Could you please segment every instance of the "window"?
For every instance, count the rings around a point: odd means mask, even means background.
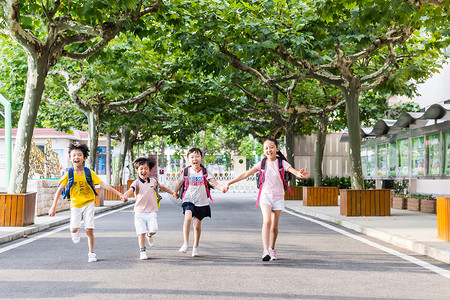
[[[376,158],[375,147],[371,146],[367,148],[367,176],[369,177],[373,177],[375,176]]]
[[[450,174],[450,132],[446,132],[448,133],[445,133],[445,174]]]
[[[397,174],[397,144],[395,143],[391,143],[389,144],[388,155],[388,172],[389,176],[396,176]]]
[[[363,176],[367,176],[367,149],[366,147],[362,147],[361,150],[361,161],[363,173]]]
[[[424,138],[422,137],[418,137],[420,138],[416,138],[412,139],[411,156],[411,167],[412,165],[411,175],[415,175],[420,176],[424,175],[424,153],[425,155],[424,148]]]
[[[95,170],[96,174],[102,175],[106,175],[106,147],[99,147],[98,146],[97,151],[96,167]]]
[[[440,175],[441,166],[440,149],[440,143],[439,134],[434,134],[436,135],[430,135],[426,137],[426,144],[427,168],[426,166],[427,175]]]
[[[397,176],[408,176],[408,162],[409,164],[408,157],[408,140],[404,139],[406,140],[400,140],[397,142],[398,156],[398,171]]]
[[[377,176],[379,177],[383,177],[387,176],[388,167],[387,162],[387,147],[384,143],[383,145],[378,145],[377,158],[377,171],[378,169]]]

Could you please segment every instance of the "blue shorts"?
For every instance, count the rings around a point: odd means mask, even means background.
[[[183,210],[183,214],[185,214],[185,211],[188,210],[192,211],[193,218],[194,217],[198,219],[201,220],[206,217],[211,217],[211,210],[209,205],[205,206],[198,207],[193,204],[194,203],[188,202],[184,202],[182,205]]]

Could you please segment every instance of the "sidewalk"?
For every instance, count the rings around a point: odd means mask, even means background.
[[[437,218],[435,214],[429,214],[405,210],[391,209],[391,216],[385,217],[350,217],[340,216],[340,206],[327,207],[311,206],[303,206],[303,201],[294,201],[290,200],[285,202],[286,209],[294,211],[345,227],[394,245],[424,255],[428,256],[440,261],[450,264],[450,243],[437,238]]]
[[[53,227],[70,222],[70,209],[65,211],[57,212],[55,216],[51,217],[47,215],[35,217],[35,224],[29,226],[23,227],[0,227],[0,244],[6,243],[14,240],[22,238],[31,234],[39,232],[52,227]],[[126,203],[119,201],[104,201],[104,207],[95,207],[95,214],[96,214],[111,210],[116,209],[135,202],[134,197]]]

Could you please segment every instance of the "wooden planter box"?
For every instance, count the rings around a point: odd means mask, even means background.
[[[391,207],[395,209],[406,209],[407,207],[407,199],[405,198],[394,196],[392,198],[392,205]]]
[[[338,199],[339,189],[336,187],[303,187],[303,206],[338,206]]]
[[[95,205],[96,207],[100,207],[104,206],[104,194],[105,190],[102,188],[96,188],[97,195],[95,201]]]
[[[391,216],[390,207],[390,189],[369,189],[367,190],[341,190],[340,207],[340,214],[344,216]]]
[[[408,198],[407,201],[407,209],[413,211],[420,211],[420,199],[414,198]]]
[[[35,218],[36,192],[30,192],[32,193],[18,194],[12,194],[0,193],[0,226],[11,226],[22,227],[34,224]]]
[[[424,213],[436,214],[436,199],[421,199],[420,202],[420,211]]]
[[[132,179],[128,179],[130,180],[127,180],[127,190],[129,190],[131,186],[131,184],[136,180]]]
[[[118,196],[114,193],[107,190],[104,190],[104,201],[113,200],[120,200],[120,197]],[[121,186],[110,186],[113,188],[118,191],[122,193],[124,193],[124,187],[123,185]]]
[[[294,195],[292,196],[290,192],[287,189],[285,192],[284,199],[287,200],[302,200],[303,198],[303,191],[302,186],[290,186],[291,189]]]
[[[437,224],[438,238],[448,242],[450,242],[450,197],[437,197]]]

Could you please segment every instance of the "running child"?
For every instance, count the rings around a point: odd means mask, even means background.
[[[158,188],[172,195],[173,191],[162,185],[160,185],[155,177],[149,177],[151,171],[156,165],[156,160],[152,157],[139,157],[134,160],[133,164],[139,178],[132,183],[129,190],[125,192],[124,196],[125,200],[134,192],[136,200],[134,207],[135,217],[134,215],[136,233],[138,236],[138,241],[140,249],[140,259],[145,260],[148,258],[146,250],[146,237],[150,247],[154,247],[155,241],[154,236],[158,230],[157,215],[159,199]]]
[[[87,145],[77,142],[73,142],[69,147],[69,159],[74,167],[64,174],[59,183],[60,185],[56,192],[52,205],[49,211],[49,216],[55,216],[56,212],[56,206],[62,192],[67,186],[69,193],[64,195],[71,201],[70,205],[71,209],[70,227],[72,240],[75,244],[80,242],[79,228],[81,227],[81,220],[83,217],[86,234],[88,238],[89,253],[88,254],[88,262],[93,262],[98,261],[94,252],[94,227],[95,200],[96,194],[94,186],[99,185],[103,188],[116,194],[123,199],[123,194],[117,191],[110,186],[104,183],[97,175],[94,171],[84,167],[84,163],[89,155],[89,150]]]
[[[284,185],[279,168],[278,160],[281,159],[283,169],[300,178],[310,178],[307,169],[298,171],[291,166],[278,148],[278,144],[276,140],[268,138],[264,143],[263,148],[265,156],[265,168],[261,175],[265,179],[261,180],[259,202],[263,218],[262,231],[263,252],[262,257],[262,261],[277,260],[277,255],[275,245],[278,234],[278,225],[281,212],[284,208]],[[246,178],[260,171],[263,160],[256,164],[253,168],[243,173],[226,183],[225,188],[226,192],[230,185]]]
[[[201,231],[201,223],[204,217],[211,217],[211,210],[209,205],[208,198],[211,198],[207,184],[210,183],[215,189],[220,189],[224,192],[223,188],[210,173],[201,164],[203,159],[201,150],[198,148],[191,148],[187,154],[187,158],[189,166],[186,168],[187,176],[184,175],[185,171],[183,169],[182,178],[177,184],[173,195],[176,199],[179,197],[178,192],[184,182],[185,184],[185,188],[184,195],[182,195],[182,207],[184,216],[183,232],[184,242],[179,251],[183,253],[187,253],[191,222],[193,218],[194,238],[194,242],[192,250],[192,257],[199,256],[199,252],[198,250]]]

